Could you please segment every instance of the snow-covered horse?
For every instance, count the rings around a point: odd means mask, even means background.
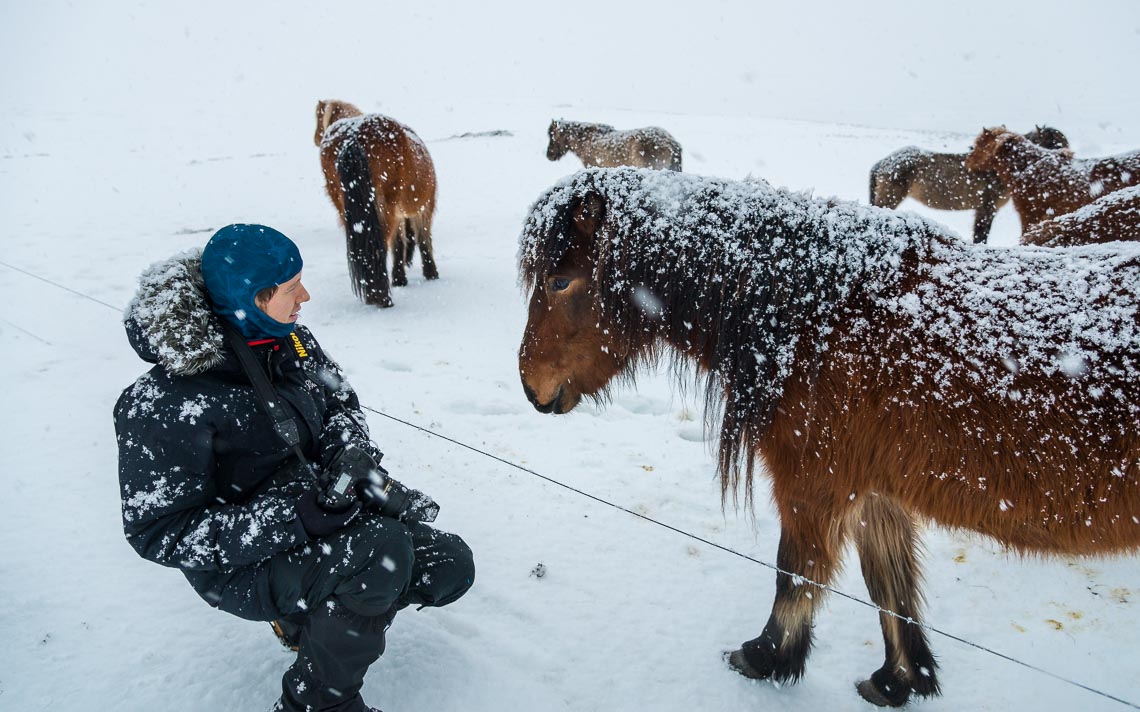
[[[920,625],[918,521],[987,534],[1016,552],[1097,554],[1140,547],[1140,252],[1120,245],[1051,250],[967,245],[935,224],[914,216],[772,189],[759,181],[736,182],[633,169],[594,169],[579,173],[546,192],[530,210],[521,239],[520,272],[530,295],[529,317],[518,356],[525,394],[540,413],[567,413],[585,396],[604,398],[611,381],[662,355],[695,364],[706,377],[707,413],[719,421],[718,468],[724,497],[742,485],[749,499],[757,459],[769,475],[782,526],[774,606],[763,632],[730,655],[729,663],[745,676],[791,682],[802,676],[812,639],[812,618],[837,570],[845,541],[853,540],[871,597],[881,609],[886,662],[857,688],[867,700],[883,705],[903,705],[911,694],[937,695],[936,663]]]
[[[996,211],[1009,201],[1008,190],[994,171],[970,171],[965,164],[966,154],[954,153],[935,153],[912,145],[889,154],[874,165],[870,173],[870,203],[875,206],[895,209],[905,198],[910,197],[932,208],[946,210],[975,210],[973,237],[975,243],[986,243]],[[1029,140],[1048,149],[1068,148],[1068,140],[1062,132],[1055,128],[1038,126],[1024,137]]]
[[[1056,247],[1065,247],[1086,244],[1096,244],[1113,241],[1140,241],[1140,186],[1132,186],[1102,196],[1092,203],[1073,212],[1039,223],[1023,234],[1021,240],[1023,244]]]
[[[1020,218],[1023,234],[1041,222],[1072,212],[1091,203],[1100,196],[1134,185],[1140,185],[1140,151],[1099,159],[1074,159],[1069,150],[1051,151],[1035,144],[1026,137],[1001,127],[984,129],[979,135],[965,161],[966,168],[975,171],[993,171],[1007,187]]]
[[[438,271],[433,257],[432,226],[436,193],[436,178],[433,163],[425,145],[411,129],[392,119],[378,114],[363,115],[354,105],[339,101],[320,101],[317,106],[317,127],[314,139],[319,148],[327,191],[345,228],[351,285],[355,293],[367,303],[385,307],[392,306],[387,268],[387,252],[393,252],[392,286],[407,285],[406,266],[411,263],[415,245],[419,244],[424,278],[438,279]]]
[[[586,167],[614,167],[625,166],[682,171],[682,147],[666,130],[656,127],[649,127],[620,131],[609,125],[561,120],[553,120],[548,129],[549,140],[546,157],[551,161],[558,161],[569,151],[578,156]]]

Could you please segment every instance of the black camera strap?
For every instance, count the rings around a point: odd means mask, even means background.
[[[271,418],[275,432],[293,451],[302,465],[312,472],[312,467],[303,453],[300,446],[301,438],[297,423],[288,413],[286,407],[280,402],[276,391],[258,362],[257,358],[243,336],[229,324],[223,324],[226,340],[237,355],[239,362],[264,410]]]

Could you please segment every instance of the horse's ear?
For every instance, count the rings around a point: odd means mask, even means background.
[[[605,204],[603,198],[596,193],[590,192],[577,201],[571,208],[571,216],[575,232],[589,238],[593,238],[601,224],[604,214]]]

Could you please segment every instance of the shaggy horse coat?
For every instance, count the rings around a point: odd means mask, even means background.
[[[1140,241],[1140,185],[1117,191],[1101,197],[1092,203],[1073,212],[1038,224],[1022,235],[1021,244],[1055,247],[1066,247],[1087,244],[1097,244],[1112,241]]]
[[[1089,554],[1127,551],[1140,542],[1140,250],[1096,246],[1059,250],[990,248],[965,244],[935,224],[914,216],[775,190],[763,183],[703,179],[664,171],[586,170],[552,188],[532,207],[521,238],[520,271],[532,300],[518,360],[525,393],[540,412],[566,413],[585,396],[604,398],[611,381],[666,353],[706,374],[709,425],[719,430],[718,470],[725,495],[742,485],[750,498],[755,461],[769,474],[781,525],[775,603],[763,632],[730,656],[730,663],[746,676],[792,682],[802,675],[811,643],[813,615],[824,597],[815,584],[831,584],[846,541],[853,541],[872,600],[887,612],[880,615],[886,649],[885,664],[857,687],[865,698],[879,704],[902,705],[911,694],[937,695],[936,663],[918,621],[921,599],[917,524],[925,520],[986,535],[1019,552]]]
[[[875,206],[895,209],[908,196],[932,208],[946,210],[976,210],[973,237],[974,243],[986,243],[995,213],[1009,201],[1009,192],[994,171],[975,172],[968,169],[965,164],[966,154],[937,153],[911,146],[888,155],[873,166],[870,175],[870,203]],[[1061,131],[1047,126],[1036,128],[1025,136],[1031,141],[1048,149],[1068,148],[1068,140]]]
[[[320,101],[317,106],[317,129],[314,138],[319,148],[327,191],[345,228],[352,289],[367,303],[385,307],[392,306],[387,269],[387,253],[393,252],[392,286],[407,285],[406,266],[411,263],[415,244],[419,245],[425,279],[438,279],[432,244],[432,223],[435,205],[436,179],[433,163],[425,145],[411,129],[390,118],[377,114],[364,115],[353,105],[339,101]]]
[[[570,151],[578,156],[586,167],[616,167],[625,166],[682,171],[682,147],[666,130],[656,127],[650,127],[619,131],[610,125],[558,120],[553,120],[548,130],[549,138],[547,157],[550,161],[557,161]]]
[[[1073,160],[1070,151],[1050,151],[1034,144],[1025,137],[1002,128],[990,128],[982,130],[966,160],[966,167],[975,171],[995,171],[1008,188],[1020,217],[1023,233],[1042,222],[1074,211],[1094,201],[1100,196],[1140,183],[1140,151],[1102,159]]]

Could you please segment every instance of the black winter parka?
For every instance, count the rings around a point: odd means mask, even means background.
[[[211,579],[302,544],[309,539],[294,510],[297,499],[316,482],[276,434],[236,356],[225,342],[219,318],[210,311],[200,272],[200,252],[194,251],[153,266],[140,278],[140,287],[124,318],[129,340],[142,358],[157,365],[122,392],[114,411],[119,454],[119,475],[124,529],[129,542],[143,558],[182,570],[201,594]],[[313,464],[326,465],[347,442],[368,449],[378,461],[382,454],[372,446],[358,400],[336,363],[326,355],[308,329],[298,326],[292,335],[252,346],[275,388],[300,428],[304,454]]]

